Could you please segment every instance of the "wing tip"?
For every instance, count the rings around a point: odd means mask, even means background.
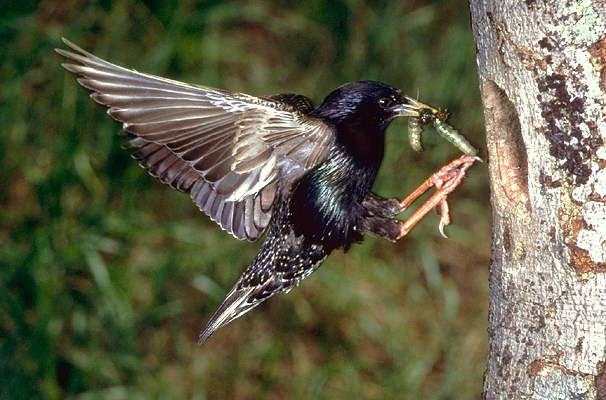
[[[71,49],[84,56],[96,58],[97,57],[93,55],[77,45],[66,38],[62,37],[61,39],[63,43]],[[64,51],[69,53],[69,52],[64,50]]]
[[[68,46],[72,48],[77,47],[76,45],[65,37],[62,36],[61,39],[62,42]]]
[[[59,48],[54,48],[54,52],[64,57],[68,57],[66,55],[66,53],[68,53],[65,49]]]
[[[71,48],[74,49],[74,47],[78,47],[76,45],[64,37],[61,37],[61,41],[66,45]],[[54,51],[59,54],[63,56],[65,56],[64,52],[65,53],[68,53],[68,51],[64,49],[60,48],[55,48]]]
[[[61,66],[66,70],[74,74],[80,75],[81,71],[79,71],[78,65],[67,63],[61,63]],[[58,54],[60,54],[66,57],[64,54],[60,53]],[[57,49],[55,50],[59,50],[61,49]]]

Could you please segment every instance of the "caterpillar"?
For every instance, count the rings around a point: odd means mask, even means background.
[[[418,110],[419,116],[417,117],[410,117],[408,123],[408,128],[409,140],[411,147],[414,151],[419,152],[423,151],[421,139],[421,135],[423,131],[423,127],[433,118],[433,111],[428,108],[423,108]]]
[[[467,155],[476,155],[478,152],[467,140],[464,136],[459,133],[454,127],[445,122],[449,114],[444,110],[435,109],[430,107],[418,108],[419,115],[415,117],[410,117],[408,123],[408,130],[410,146],[414,151],[419,152],[423,150],[421,139],[421,135],[423,131],[423,127],[431,121],[436,131],[460,150]]]
[[[454,127],[445,122],[445,116],[442,120],[438,115],[434,115],[432,119],[433,126],[440,135],[449,141],[460,150],[467,155],[475,156],[478,152],[467,140],[464,136],[459,133]]]

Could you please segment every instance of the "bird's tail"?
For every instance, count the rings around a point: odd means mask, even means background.
[[[298,285],[300,281],[316,270],[331,250],[319,245],[306,242],[302,237],[295,237],[292,233],[288,235],[273,235],[271,231],[261,250],[253,262],[246,270],[236,284],[227,295],[224,301],[210,318],[199,337],[200,345],[204,342],[218,329],[249,311],[270,297],[280,292],[286,292]]]
[[[199,336],[198,343],[201,344],[205,342],[216,330],[225,325],[249,311],[260,303],[261,301],[252,302],[248,301],[251,299],[250,295],[254,289],[254,287],[239,288],[239,281],[230,291],[221,305],[212,315]]]

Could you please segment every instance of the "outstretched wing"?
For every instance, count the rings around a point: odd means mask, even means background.
[[[57,53],[78,64],[62,64],[65,69],[79,76],[77,80],[81,85],[93,91],[90,98],[108,107],[108,114],[122,123],[125,131],[136,136],[128,145],[136,150],[134,156],[150,173],[177,190],[188,192],[199,208],[237,238],[253,240],[260,236],[270,220],[274,199],[279,196],[279,190],[287,187],[327,157],[329,147],[334,140],[334,132],[328,125],[319,120],[308,117],[295,106],[275,99],[258,97],[187,84],[126,69],[107,62],[63,39],[74,52],[56,48]]]

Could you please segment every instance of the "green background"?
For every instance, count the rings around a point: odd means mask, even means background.
[[[192,205],[188,196],[169,189],[144,173],[121,147],[120,128],[59,65],[61,58],[52,52],[64,36],[97,55],[124,66],[175,79],[259,95],[287,92],[304,93],[318,102],[335,87],[350,80],[373,79],[388,83],[429,104],[449,108],[452,122],[478,147],[485,147],[468,5],[465,1],[193,1],[22,1],[3,2],[0,20],[0,397],[8,399],[182,399],[477,399],[481,393],[486,341],[487,276],[490,235],[486,165],[478,165],[451,199],[453,223],[448,229],[449,241],[438,236],[438,218],[433,213],[397,245],[371,237],[345,254],[337,251],[319,270],[288,295],[279,295],[217,333],[202,348],[195,343],[200,328],[253,257],[260,244],[240,242],[228,236]],[[407,143],[406,121],[395,121],[388,133],[387,155],[374,191],[382,195],[402,197],[442,164],[457,156],[457,151],[428,128],[424,137],[426,152],[414,154]]]

